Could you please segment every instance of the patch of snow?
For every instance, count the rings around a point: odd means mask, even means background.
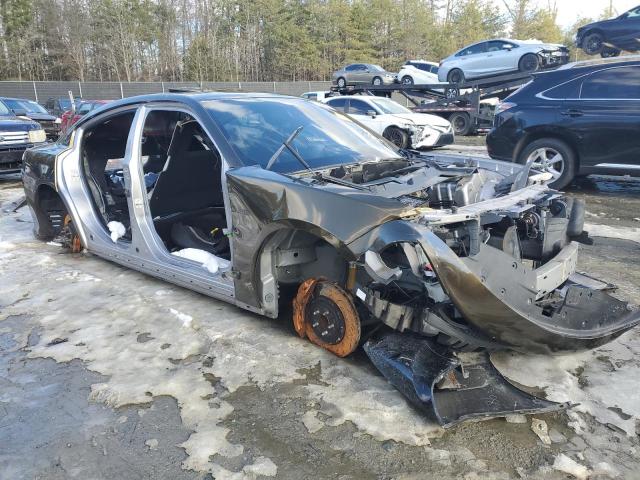
[[[125,235],[126,230],[125,226],[121,223],[116,221],[112,221],[107,224],[107,227],[110,232],[110,236],[113,242],[117,243],[118,239]]]
[[[317,411],[311,410],[306,412],[302,417],[302,421],[305,426],[310,433],[316,433],[324,427],[324,423],[317,418]]]
[[[200,264],[208,271],[213,274],[217,274],[219,270],[225,271],[229,268],[230,262],[203,250],[191,248],[188,248],[177,251],[171,253],[173,255],[191,260]]]
[[[149,447],[150,450],[156,450],[158,446],[159,443],[157,439],[153,438],[145,441],[145,445]]]
[[[588,468],[578,463],[566,455],[562,453],[555,458],[553,465],[553,468],[558,471],[571,475],[576,478],[580,480],[586,480],[590,474],[590,472]]]
[[[629,240],[640,243],[640,228],[636,227],[616,227],[608,225],[599,224],[585,223],[584,230],[588,232],[590,236],[606,237]]]
[[[258,475],[270,477],[275,477],[277,473],[277,466],[268,458],[261,456],[255,459],[253,464],[247,465],[243,467],[243,472],[249,475],[258,476]]]
[[[182,323],[183,327],[187,328],[191,327],[193,319],[193,317],[189,315],[183,313],[175,309],[171,308],[168,310],[179,319]]]

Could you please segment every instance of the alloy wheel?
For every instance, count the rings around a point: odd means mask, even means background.
[[[532,167],[533,169],[549,173],[553,176],[553,180],[556,180],[560,178],[564,172],[565,166],[565,162],[564,158],[557,150],[547,147],[534,150],[527,158],[527,163],[533,160]]]
[[[373,85],[378,86],[382,84],[382,80],[378,77],[377,77],[373,79]]]

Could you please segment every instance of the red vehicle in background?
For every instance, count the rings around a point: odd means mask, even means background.
[[[73,109],[65,111],[61,116],[61,122],[60,126],[61,134],[65,132],[83,116],[93,110],[101,106],[110,102],[109,100],[89,100],[87,101],[81,101],[74,113]]]

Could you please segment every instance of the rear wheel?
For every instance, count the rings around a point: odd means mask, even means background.
[[[455,135],[463,136],[468,135],[472,131],[471,120],[470,115],[466,112],[454,112],[449,118],[449,120],[452,125]]]
[[[410,75],[406,75],[402,77],[401,81],[403,85],[414,85],[414,80]]]
[[[533,161],[532,169],[550,173],[554,179],[548,184],[552,188],[561,189],[568,185],[575,176],[577,163],[575,154],[569,145],[565,142],[561,140],[553,138],[543,138],[531,142],[520,154],[518,158],[518,163],[525,164],[529,161]]]
[[[400,148],[404,149],[409,146],[409,136],[406,131],[394,126],[390,126],[383,133],[383,137],[390,141],[395,145]]]
[[[345,88],[346,86],[346,82],[345,78],[341,77],[340,76],[337,80],[337,86],[340,88]]]
[[[447,76],[447,79],[449,83],[459,84],[464,83],[465,79],[464,72],[463,74],[462,70],[456,68],[450,71]]]
[[[520,60],[518,66],[520,71],[525,73],[534,72],[539,69],[539,59],[537,55],[533,53],[528,53],[523,55]]]
[[[382,79],[383,78],[375,76],[372,81],[372,85],[377,86],[382,85]]]
[[[586,54],[591,55],[595,55],[601,52],[603,48],[603,36],[599,33],[591,33],[584,38],[583,43],[583,50]]]

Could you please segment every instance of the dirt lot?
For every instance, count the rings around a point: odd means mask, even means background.
[[[347,360],[336,359],[295,336],[288,318],[273,321],[103,261],[89,254],[66,254],[57,246],[39,242],[32,238],[29,212],[24,208],[12,213],[10,206],[21,197],[21,185],[15,177],[0,179],[0,479],[197,479],[312,478],[323,479],[522,478],[640,478],[640,331],[631,332],[595,352],[553,358],[507,354],[493,357],[502,373],[554,400],[580,403],[566,412],[538,416],[548,427],[551,444],[546,444],[531,430],[532,418],[518,417],[466,424],[444,431],[415,410],[374,369],[360,351]],[[591,178],[578,180],[568,191],[588,201],[587,227],[594,244],[581,246],[580,269],[619,285],[619,296],[640,301],[640,181],[632,179]],[[451,148],[464,154],[482,153],[481,139]]]

